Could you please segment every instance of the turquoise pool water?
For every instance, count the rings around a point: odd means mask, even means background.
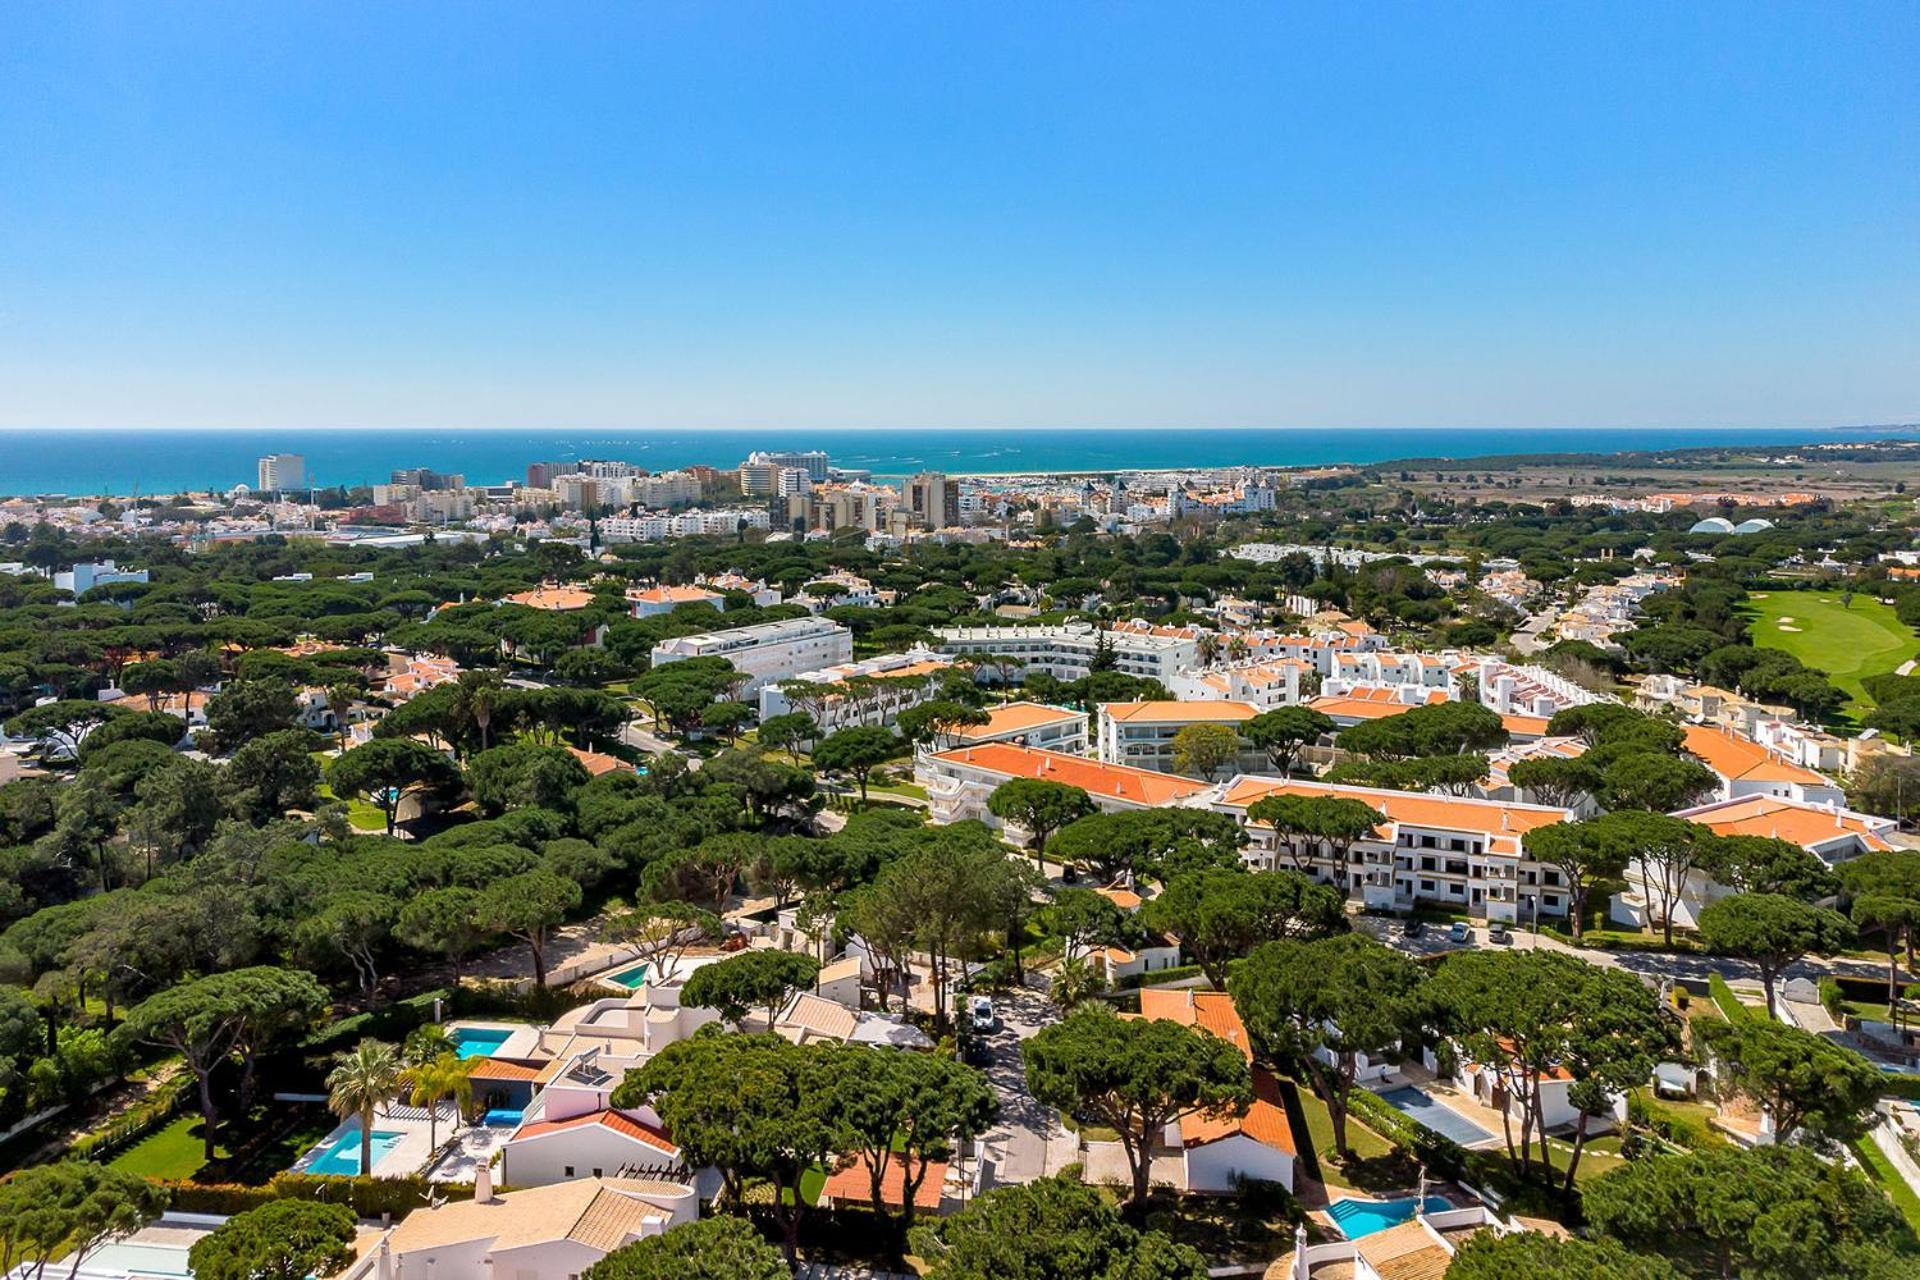
[[[502,1029],[468,1028],[455,1028],[450,1036],[459,1058],[491,1057],[498,1051],[512,1033]]]
[[[609,981],[628,990],[635,990],[646,982],[649,964],[643,962],[629,968],[607,975]]]
[[[1409,1221],[1414,1217],[1419,1202],[1411,1197],[1403,1200],[1387,1201],[1341,1200],[1329,1205],[1327,1212],[1348,1239],[1357,1239]],[[1441,1197],[1429,1196],[1425,1203],[1425,1212],[1434,1213],[1451,1207],[1450,1202]]]
[[[362,1172],[360,1165],[360,1133],[355,1129],[342,1134],[321,1156],[309,1164],[305,1172],[326,1175],[355,1176]],[[401,1141],[404,1135],[399,1132],[374,1130],[371,1135],[371,1166],[377,1168],[382,1159]]]

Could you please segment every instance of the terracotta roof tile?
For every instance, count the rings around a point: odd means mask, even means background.
[[[930,758],[1006,776],[1049,780],[1083,788],[1094,799],[1109,798],[1146,806],[1164,805],[1208,790],[1207,785],[1191,780],[1124,766],[1103,764],[1080,757],[1005,743],[993,742],[936,754]]]

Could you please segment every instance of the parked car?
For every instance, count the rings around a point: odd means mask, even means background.
[[[1489,923],[1488,932],[1489,939],[1493,944],[1506,945],[1511,945],[1513,940],[1512,934],[1507,923],[1499,921]]]
[[[1417,939],[1423,936],[1425,931],[1424,922],[1418,919],[1410,919],[1405,924],[1403,930],[1403,936],[1408,939]]]
[[[997,1017],[990,997],[983,995],[972,996],[969,1002],[969,1015],[972,1026],[979,1031],[993,1031],[998,1027]]]
[[[995,1055],[991,1042],[980,1036],[971,1036],[965,1041],[964,1059],[968,1065],[984,1069],[994,1065]]]
[[[1456,921],[1449,928],[1449,939],[1456,944],[1464,944],[1471,943],[1474,939],[1474,933],[1470,926],[1463,922]]]

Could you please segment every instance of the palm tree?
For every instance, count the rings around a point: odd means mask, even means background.
[[[348,733],[348,717],[357,695],[353,687],[343,684],[338,684],[329,688],[326,695],[330,710],[335,718],[337,735],[341,751],[345,752]]]
[[[1244,636],[1236,633],[1228,637],[1226,641],[1225,649],[1229,663],[1236,663],[1244,661],[1250,653],[1250,648]]]
[[[399,1053],[392,1044],[365,1038],[352,1050],[337,1056],[335,1065],[326,1078],[330,1110],[342,1119],[358,1116],[360,1125],[361,1147],[360,1174],[370,1174],[373,1119],[377,1109],[396,1095],[400,1084],[402,1071]]]
[[[1049,994],[1052,1001],[1064,1012],[1069,1012],[1075,1007],[1099,994],[1106,986],[1105,980],[1089,961],[1082,957],[1070,956],[1060,961],[1052,973]]]
[[[446,1050],[430,1061],[417,1062],[401,1072],[400,1081],[409,1091],[409,1103],[429,1109],[430,1150],[437,1149],[437,1107],[440,1100],[451,1098],[456,1102],[455,1130],[472,1101],[471,1074],[478,1059],[463,1059],[453,1052]]]
[[[417,1027],[408,1034],[403,1046],[404,1060],[410,1067],[432,1062],[445,1053],[456,1052],[456,1041],[443,1025],[438,1023],[427,1023]]]
[[[1211,668],[1218,660],[1222,651],[1221,639],[1217,634],[1210,632],[1201,635],[1196,642],[1196,655],[1202,668]]]

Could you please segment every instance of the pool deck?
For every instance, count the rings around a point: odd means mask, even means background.
[[[433,1153],[428,1139],[430,1127],[427,1110],[422,1107],[389,1104],[376,1113],[373,1128],[375,1132],[398,1132],[402,1138],[383,1156],[376,1155],[371,1172],[372,1176],[404,1176],[419,1171]],[[359,1119],[355,1117],[341,1122],[318,1143],[300,1156],[291,1168],[291,1172],[304,1172],[346,1134],[359,1134]],[[451,1133],[457,1111],[450,1101],[439,1105],[438,1139],[443,1143]]]
[[[1439,1078],[1416,1063],[1405,1063],[1393,1078],[1385,1082],[1379,1092],[1387,1093],[1410,1087],[1417,1088],[1428,1095],[1433,1101],[1473,1124],[1488,1134],[1488,1138],[1465,1145],[1470,1149],[1491,1149],[1504,1146],[1503,1130],[1504,1124],[1501,1113],[1481,1103],[1449,1082]]]

